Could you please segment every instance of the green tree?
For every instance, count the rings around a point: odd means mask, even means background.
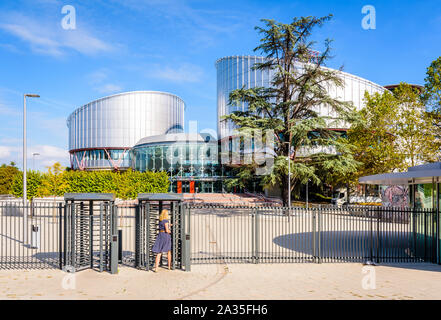
[[[398,118],[398,111],[399,107],[398,100],[391,92],[387,90],[383,94],[375,93],[371,95],[367,92],[365,94],[365,107],[359,111],[361,121],[353,125],[348,132],[348,139],[353,148],[353,153],[356,160],[362,163],[357,172],[352,177],[351,184],[358,184],[358,177],[393,171],[402,166],[404,159],[404,155],[399,151],[397,138],[394,131]]]
[[[267,58],[265,62],[256,65],[255,69],[274,72],[274,76],[268,88],[259,87],[250,89],[242,88],[230,93],[230,105],[235,106],[246,104],[248,110],[234,112],[223,119],[233,122],[241,133],[248,134],[254,129],[273,130],[275,134],[275,162],[269,173],[264,175],[262,181],[264,186],[280,185],[285,205],[291,192],[298,184],[304,184],[309,180],[316,184],[323,183],[317,172],[329,171],[347,175],[356,170],[358,164],[352,156],[346,139],[339,139],[339,134],[329,129],[344,122],[349,123],[354,121],[352,103],[340,101],[329,94],[329,87],[342,87],[345,83],[338,72],[324,67],[331,56],[330,40],[325,40],[323,52],[315,56],[312,49],[316,42],[310,40],[313,30],[321,26],[331,19],[332,15],[321,17],[295,17],[290,24],[286,24],[264,19],[265,28],[255,27],[263,37],[255,50],[260,52]],[[316,107],[321,105],[325,105],[338,115],[338,120],[320,115]],[[288,190],[288,154],[290,145],[292,151],[291,160],[291,190]],[[331,147],[335,152],[325,152],[324,147]],[[248,165],[242,170],[251,170]],[[258,166],[254,165],[253,171]]]
[[[431,63],[431,65],[427,68],[425,82],[424,90],[422,96],[423,102],[429,107],[429,111],[434,111],[440,113],[441,111],[441,56]]]
[[[12,186],[15,176],[15,175],[19,173],[19,169],[16,167],[14,162],[11,162],[9,165],[3,164],[0,167],[0,194],[12,194]]]
[[[402,83],[392,92],[386,90],[383,94],[376,93],[372,95],[365,94],[365,107],[359,113],[361,120],[348,131],[349,142],[354,146],[353,150],[355,159],[363,164],[353,177],[352,182],[357,183],[359,177],[393,171],[397,169],[402,171],[421,163],[436,161],[439,157],[440,142],[436,134],[436,128],[432,125],[433,118],[431,113],[427,112],[418,90],[406,83]]]
[[[43,177],[42,184],[40,188],[39,193],[43,196],[63,196],[67,187],[67,183],[64,177],[64,172],[65,168],[61,166],[60,162],[56,162],[52,167],[48,167],[48,172]]]
[[[37,171],[31,170],[27,172],[27,198],[30,199],[41,196],[40,192],[41,188],[42,182],[44,178],[43,174]],[[12,194],[18,197],[23,197],[23,174],[24,173],[20,172],[15,175],[14,180],[12,186]]]
[[[399,87],[393,92],[398,102],[399,108],[397,114],[397,120],[394,132],[398,138],[398,144],[399,152],[404,156],[406,160],[404,164],[405,168],[426,162],[433,162],[438,160],[439,154],[440,142],[436,135],[436,131],[432,121],[433,119],[430,113],[426,112],[426,107],[424,103],[421,99],[420,92],[408,84],[401,83]]]

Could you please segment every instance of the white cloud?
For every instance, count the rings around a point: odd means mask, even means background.
[[[226,34],[230,34],[239,28],[246,20],[244,16],[245,12],[238,12],[236,14],[230,10],[206,10],[193,8],[188,2],[180,0],[114,0],[115,2],[147,15],[154,16],[158,16],[162,19],[167,19],[169,23],[175,25],[177,29],[185,29],[192,32],[187,33],[199,37],[203,33],[205,36],[215,38],[213,33]]]
[[[41,170],[48,166],[52,166],[56,162],[60,162],[62,165],[67,166],[69,165],[69,154],[67,150],[55,146],[49,145],[37,145],[28,147],[27,154],[27,167],[32,170],[33,162],[34,158],[35,160],[35,167]],[[22,147],[14,146],[0,145],[0,162],[5,163],[9,163],[10,161],[14,161],[19,163],[21,168],[22,162]],[[34,157],[33,154],[35,153],[39,153]]]
[[[9,157],[11,156],[12,152],[12,147],[4,146],[0,146],[0,159],[10,158]]]
[[[109,73],[108,69],[103,68],[95,71],[87,75],[86,78],[87,78],[89,83],[92,84],[99,84],[107,80]]]
[[[7,43],[1,43],[0,46],[0,48],[2,48],[6,50],[17,54],[21,54],[22,52],[18,49],[17,48],[17,47],[11,44]]]
[[[200,82],[203,75],[203,71],[201,67],[189,63],[185,63],[177,67],[164,66],[166,67],[157,66],[153,67],[151,72],[149,72],[148,76],[161,79],[168,80],[174,82]]]
[[[45,18],[44,22],[36,20],[30,17],[27,17],[21,14],[10,13],[2,15],[1,19],[4,23],[0,24],[0,29],[29,44],[32,51],[36,53],[53,56],[61,56],[66,54],[70,49],[86,55],[92,55],[113,50],[113,46],[94,36],[84,28],[78,28],[75,30],[63,30],[60,25],[55,25],[51,24]]]
[[[87,75],[86,76],[86,80],[87,78],[89,84],[91,84],[94,88],[94,90],[102,94],[110,94],[119,92],[123,91],[123,87],[117,84],[107,82],[110,72],[108,69],[104,68],[97,70]]]
[[[123,90],[122,87],[119,86],[115,84],[110,84],[110,83],[101,86],[95,89],[99,92],[103,94],[108,94],[120,92]]]
[[[17,116],[21,114],[18,110],[15,109],[5,105],[0,102],[0,115],[7,116]]]

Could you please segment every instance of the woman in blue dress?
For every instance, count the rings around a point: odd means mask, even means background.
[[[156,253],[155,265],[153,271],[157,273],[159,262],[163,253],[167,252],[168,264],[168,269],[171,270],[171,241],[169,215],[168,210],[162,210],[162,211],[159,217],[159,233],[157,237],[154,245],[152,249],[153,253]]]

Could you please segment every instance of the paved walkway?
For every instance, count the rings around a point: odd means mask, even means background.
[[[372,269],[363,271],[363,266],[359,264],[300,264],[244,265],[204,265],[194,266],[191,272],[161,270],[157,273],[140,271],[130,268],[120,268],[118,276],[89,270],[76,273],[74,290],[72,279],[64,278],[67,274],[58,270],[41,270],[29,271],[0,270],[0,299],[257,299],[408,299],[441,299],[441,266],[425,264],[384,265],[375,267],[376,289],[363,289],[363,282],[368,285],[374,283],[365,279],[372,279]]]

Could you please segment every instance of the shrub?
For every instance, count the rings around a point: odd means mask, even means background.
[[[135,199],[139,193],[167,193],[169,189],[169,178],[166,172],[141,172],[129,170],[125,172],[99,171],[61,171],[59,164],[55,164],[48,172],[43,174],[39,172],[29,171],[27,177],[27,187],[29,199],[42,196],[61,196],[65,193],[114,193],[118,198],[125,199]],[[22,172],[19,172],[14,178],[12,185],[12,191],[15,196],[21,197],[23,188],[22,179]]]

